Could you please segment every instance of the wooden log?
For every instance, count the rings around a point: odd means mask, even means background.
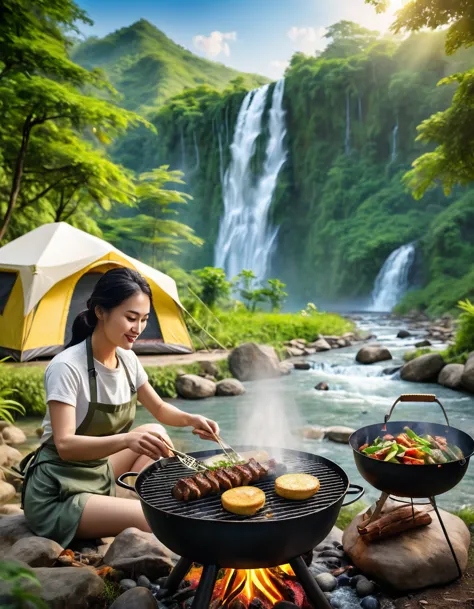
[[[359,533],[366,542],[370,542],[381,539],[397,535],[405,531],[428,525],[433,521],[428,511],[415,509],[413,514],[412,506],[407,506],[395,510],[371,523],[364,527],[359,529]]]

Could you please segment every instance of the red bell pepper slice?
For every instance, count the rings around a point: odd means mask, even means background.
[[[404,464],[413,465],[424,465],[424,460],[420,459],[417,459],[410,457],[405,456],[401,458]]]

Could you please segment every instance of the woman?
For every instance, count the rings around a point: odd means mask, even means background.
[[[133,423],[137,398],[158,422],[175,427],[194,427],[193,433],[210,440],[220,431],[217,423],[202,416],[186,413],[163,401],[149,384],[146,373],[132,349],[134,342],[145,328],[152,304],[151,287],[137,271],[119,267],[105,273],[98,282],[84,312],[80,313],[73,324],[71,341],[65,350],[52,360],[45,372],[45,385],[48,408],[43,424],[44,430],[40,447],[27,467],[23,490],[24,513],[30,527],[38,535],[55,540],[66,548],[74,537],[93,538],[116,535],[129,526],[150,532],[139,501],[115,497],[115,479],[124,472],[141,470],[151,462],[171,454],[162,439],[172,446],[171,441],[163,427],[157,424],[146,424],[129,431]]]

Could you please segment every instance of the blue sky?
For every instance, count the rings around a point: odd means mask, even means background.
[[[377,15],[374,8],[365,4],[363,0],[128,0],[78,0],[78,4],[85,9],[94,22],[94,27],[80,27],[84,35],[96,35],[101,37],[121,27],[127,26],[144,17],[167,34],[171,39],[199,55],[244,71],[260,73],[275,78],[280,76],[294,51],[302,51],[309,54],[324,47],[324,28],[342,19],[355,21],[367,27],[384,31],[393,19],[393,10],[402,4],[404,0],[393,0],[391,12],[384,15]]]

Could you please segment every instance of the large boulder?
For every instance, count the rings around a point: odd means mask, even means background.
[[[439,384],[452,389],[462,389],[462,378],[464,370],[464,366],[461,364],[449,364],[444,366],[438,376],[438,384]]]
[[[84,609],[98,606],[105,589],[104,581],[96,574],[94,569],[90,568],[62,567],[54,568],[39,568],[33,569],[34,574],[38,577],[42,587],[40,594],[41,597],[51,609]]]
[[[3,480],[0,480],[0,505],[5,504],[12,500],[15,497],[16,493],[15,487],[11,484]]]
[[[207,375],[211,376],[216,377],[219,375],[219,370],[217,366],[214,362],[213,362],[205,360],[197,362],[199,363],[201,373]]]
[[[240,395],[245,393],[245,388],[243,384],[237,379],[229,378],[230,379],[225,379],[217,383],[216,391],[216,395],[225,397],[228,396],[233,396]]]
[[[418,357],[404,365],[401,370],[400,375],[402,380],[413,382],[425,382],[436,381],[439,374],[445,365],[445,363],[442,357],[439,353],[430,353]]]
[[[188,399],[201,399],[211,397],[216,394],[216,383],[212,381],[193,374],[185,374],[187,375],[178,376],[175,381],[176,390],[179,396]]]
[[[22,444],[26,442],[26,437],[23,431],[19,428],[14,425],[9,424],[2,430],[1,434],[6,444],[15,445]]]
[[[373,343],[366,345],[360,349],[356,356],[356,361],[362,364],[372,364],[377,362],[384,361],[392,359],[392,356],[389,350],[385,347],[378,343]]]
[[[164,575],[167,575],[173,566],[172,554],[152,533],[148,533],[135,528],[128,528],[118,534],[103,558],[104,564],[124,572],[125,575],[133,578],[143,574],[152,580]]]
[[[5,557],[9,560],[21,560],[33,567],[52,567],[63,549],[59,544],[52,540],[41,537],[22,538],[13,545]]]
[[[474,353],[471,353],[464,367],[464,368],[461,380],[463,388],[470,392],[474,393]]]
[[[18,450],[13,447],[6,444],[0,444],[0,464],[9,468],[15,465],[18,465],[22,459],[22,454]]]
[[[21,539],[34,537],[35,536],[28,526],[24,515],[20,514],[19,515],[5,516],[0,519],[0,559],[2,559],[6,552],[10,550],[11,546]]]
[[[326,428],[326,437],[330,440],[335,442],[344,443],[348,443],[350,437],[355,430],[351,428],[343,426],[334,426]]]
[[[273,347],[251,343],[245,343],[234,349],[229,356],[229,367],[233,376],[241,381],[246,381],[279,377],[281,374],[277,353]]]
[[[366,576],[371,577],[399,591],[415,590],[432,586],[440,586],[456,579],[458,575],[456,566],[436,515],[432,512],[432,521],[430,525],[407,531],[393,537],[367,543],[358,533],[357,526],[363,520],[360,513],[343,532],[343,543],[344,549],[356,567],[360,569]],[[467,567],[470,538],[469,530],[461,519],[440,509],[441,515],[462,570]],[[382,513],[386,514],[401,505],[388,501]]]

